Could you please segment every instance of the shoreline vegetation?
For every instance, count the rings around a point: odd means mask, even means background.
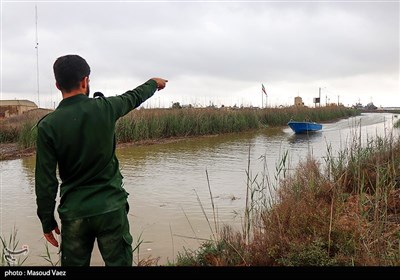
[[[384,137],[369,138],[366,145],[361,145],[361,139],[355,139],[336,156],[329,147],[323,164],[310,156],[298,165],[291,174],[284,154],[277,170],[280,179],[276,186],[271,184],[265,172],[250,178],[251,171],[247,170],[247,193],[242,230],[234,230],[228,225],[220,226],[220,230],[216,227],[210,240],[202,243],[199,249],[179,252],[175,262],[169,265],[188,266],[400,266],[400,137],[394,138],[391,134]]]
[[[299,120],[309,119],[318,122],[328,122],[361,114],[359,110],[337,106],[312,108],[302,107],[254,109],[250,108],[233,109],[229,108],[214,108],[146,109],[142,108],[131,112],[119,120],[116,125],[116,138],[118,147],[131,144],[150,144],[175,141],[189,137],[205,136],[239,132],[271,127],[285,126],[290,119]],[[0,160],[7,160],[30,156],[35,154],[36,131],[35,126],[40,119],[52,110],[36,109],[19,116],[11,117],[0,121]]]
[[[329,145],[322,163],[310,155],[293,170],[289,165],[286,152],[276,167],[275,181],[268,177],[265,163],[262,173],[254,175],[248,167],[246,205],[243,215],[242,230],[236,230],[227,225],[218,225],[214,206],[212,217],[203,212],[211,230],[210,240],[203,242],[198,249],[178,252],[174,261],[166,264],[173,266],[400,266],[400,138],[389,133],[383,137],[368,138],[365,145],[357,136],[335,155]],[[140,141],[153,141],[225,133],[285,125],[289,119],[304,119],[307,115],[314,121],[323,122],[359,114],[356,110],[335,108],[331,111],[326,108],[295,110],[286,109],[246,110],[239,112],[225,112],[206,109],[202,112],[170,110],[137,110],[123,118],[117,125],[117,138],[119,144]],[[22,126],[17,138],[19,143],[33,143],[34,131],[31,123]],[[145,265],[157,265],[157,258],[154,262],[148,259]],[[211,206],[213,206],[212,189],[209,184]],[[228,127],[227,123],[232,124],[228,130],[218,131],[222,127]],[[34,149],[34,146],[19,144],[28,149]],[[394,126],[399,127],[400,121],[396,120]],[[21,136],[28,131],[29,137]]]

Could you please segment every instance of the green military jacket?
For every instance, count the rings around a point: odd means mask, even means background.
[[[70,220],[94,216],[119,209],[125,205],[127,200],[127,194],[122,185],[122,176],[119,169],[119,163],[115,154],[116,143],[115,136],[115,125],[117,120],[138,106],[155,93],[158,84],[152,79],[142,85],[119,96],[103,98],[90,98],[83,94],[64,99],[60,103],[56,110],[45,117],[37,124],[38,132],[35,177],[35,189],[37,201],[37,213],[41,221],[44,233],[52,231],[57,225],[54,215],[59,182],[56,173],[57,164],[61,181],[60,190],[60,201],[58,212],[61,220]]]

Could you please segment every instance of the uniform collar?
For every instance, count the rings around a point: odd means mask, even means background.
[[[68,98],[62,100],[57,108],[61,108],[69,105],[74,104],[87,99],[90,98],[87,95],[83,94],[79,94],[72,96]]]

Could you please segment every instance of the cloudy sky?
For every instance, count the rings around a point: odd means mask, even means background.
[[[322,88],[321,104],[339,102],[348,105],[373,102],[376,106],[400,106],[399,45],[399,1],[317,1],[246,1],[225,2],[221,1],[62,1],[1,1],[1,99],[29,99],[43,107],[51,108],[58,105],[62,95],[55,89],[52,65],[57,57],[67,54],[79,54],[87,60],[91,67],[91,92],[101,91],[107,96],[120,94],[139,85],[152,77],[162,77],[169,80],[167,88],[159,92],[143,105],[147,107],[170,106],[172,102],[201,105],[231,105],[260,106],[263,100],[268,106],[291,105],[295,96],[301,96],[306,105],[313,106],[313,97],[318,97],[318,88]],[[38,12],[37,30],[39,46],[39,96],[37,88],[36,31],[35,4]],[[262,95],[261,84],[266,88],[268,97]]]

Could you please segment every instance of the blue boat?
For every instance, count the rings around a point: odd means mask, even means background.
[[[302,133],[313,132],[318,131],[322,129],[322,125],[318,123],[314,122],[310,122],[304,121],[302,122],[290,120],[287,124],[296,134]]]

